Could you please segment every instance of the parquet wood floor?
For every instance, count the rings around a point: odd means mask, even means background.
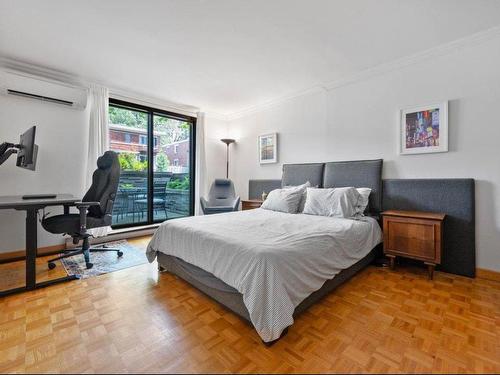
[[[0,291],[25,286],[25,260],[0,264]],[[65,277],[67,273],[61,265],[60,261],[55,262],[57,266],[54,270],[49,270],[46,260],[50,257],[41,257],[36,260],[37,276],[37,281],[40,282],[47,281],[51,279],[56,279],[61,277]]]
[[[158,274],[156,264],[131,268],[89,279],[75,281],[0,299],[0,372],[76,372],[80,373],[141,372],[273,372],[454,372],[500,372],[500,283],[478,279],[470,279],[437,272],[433,281],[429,281],[424,270],[400,267],[396,271],[369,267],[298,318],[285,337],[270,348],[263,345],[252,327],[183,281],[167,273]],[[148,238],[135,241],[135,246],[145,246]]]

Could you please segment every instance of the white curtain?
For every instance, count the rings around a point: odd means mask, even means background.
[[[93,173],[97,167],[97,158],[109,149],[108,114],[109,90],[104,87],[96,85],[92,85],[90,89],[89,100],[90,111],[89,130],[89,137],[86,182],[86,190],[91,186]],[[95,237],[99,237],[107,235],[112,227],[103,227],[88,230]]]
[[[203,213],[201,209],[200,201],[200,197],[205,196],[206,188],[206,179],[205,174],[206,168],[205,145],[205,115],[202,111],[197,113],[196,132],[196,152],[195,175],[195,215],[202,215]]]

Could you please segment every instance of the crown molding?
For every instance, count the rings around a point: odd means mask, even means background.
[[[232,121],[266,109],[274,107],[299,97],[321,92],[326,92],[388,73],[441,56],[447,55],[468,47],[474,46],[500,36],[500,25],[479,32],[426,50],[418,53],[375,66],[339,79],[305,89],[300,90],[254,105],[236,111],[224,113],[207,111],[205,113],[207,117],[225,121]],[[14,59],[4,56],[0,56],[0,68],[11,71],[15,73],[33,76],[71,86],[89,88],[91,84],[95,84],[108,87],[111,96],[140,102],[194,116],[200,109],[195,106],[186,105],[154,97],[125,88],[114,87],[104,82],[100,82],[84,77],[78,76],[65,72]]]
[[[326,87],[318,85],[307,89],[298,91],[266,101],[262,103],[254,105],[238,111],[232,112],[225,114],[227,121],[231,121],[257,112],[277,106],[286,102],[302,96],[310,95],[322,92],[326,92]]]
[[[7,72],[18,75],[37,79],[70,87],[85,88],[90,88],[90,84],[85,83],[83,80],[73,75],[60,71],[17,60],[9,58],[4,56],[0,56],[0,68]]]
[[[223,113],[211,111],[205,111],[205,117],[207,118],[219,120],[224,121],[229,121],[229,119],[227,115]]]
[[[79,76],[65,72],[22,61],[4,56],[0,56],[0,68],[9,72],[67,86],[89,89],[93,85],[103,86],[109,89],[110,96],[119,99],[137,102],[146,105],[195,117],[200,108],[189,105],[182,104],[152,96],[126,88],[113,86],[105,82],[94,80],[90,78]]]
[[[491,28],[429,49],[370,68],[364,70],[358,73],[324,84],[327,90],[331,90],[361,81],[369,79],[376,76],[381,75],[413,65],[453,53],[465,48],[477,45],[494,38],[500,36],[500,26],[496,26]]]
[[[302,96],[309,95],[320,90],[327,91],[331,91],[341,87],[356,83],[362,81],[416,64],[428,61],[437,57],[453,53],[462,49],[480,44],[496,37],[500,36],[500,26],[496,26],[470,35],[426,50],[418,53],[372,67],[336,80],[304,90],[297,91],[288,95],[267,101],[267,102],[248,107],[244,109],[232,112],[226,114],[228,122],[281,104],[289,100]]]
[[[109,88],[109,93],[110,97],[121,100],[134,102],[138,104],[141,104],[158,109],[161,109],[189,116],[196,117],[199,111],[198,107],[176,103],[155,97],[139,92],[136,92],[126,89],[108,86],[110,85],[100,84]]]

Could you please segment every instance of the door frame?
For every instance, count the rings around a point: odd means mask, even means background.
[[[196,117],[181,114],[144,105],[113,98],[109,98],[109,105],[126,109],[139,111],[147,113],[148,122],[147,127],[148,162],[147,177],[148,204],[147,213],[147,221],[143,222],[116,225],[112,225],[112,229],[118,229],[155,224],[163,222],[165,220],[154,220],[153,215],[153,206],[154,186],[153,182],[154,176],[154,167],[153,163],[154,157],[154,128],[153,119],[155,114],[166,117],[187,122],[191,124],[190,131],[190,157],[189,163],[190,189],[189,216],[193,216],[195,204],[196,154]]]

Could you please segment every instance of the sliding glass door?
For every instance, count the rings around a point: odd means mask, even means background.
[[[121,174],[119,188],[113,211],[113,228],[135,226],[156,223],[175,218],[193,215],[194,209],[194,160],[195,118],[121,101],[110,99],[109,110],[110,149],[118,153],[121,167]]]
[[[155,152],[153,162],[153,221],[162,221],[169,218],[188,216],[191,211],[191,192],[192,170],[191,145],[192,123],[182,119],[175,119],[156,113],[153,116],[153,128]],[[168,202],[164,207],[163,201]]]

